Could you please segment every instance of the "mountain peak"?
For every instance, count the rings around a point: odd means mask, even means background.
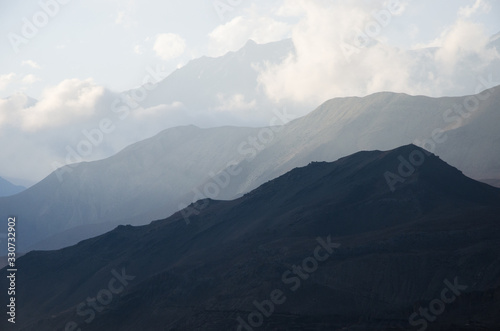
[[[366,200],[375,201],[388,198],[406,200],[410,194],[412,200],[418,201],[423,205],[436,206],[447,201],[466,201],[470,203],[489,203],[499,199],[498,190],[464,176],[462,172],[444,162],[437,156],[413,144],[410,144],[386,151],[362,151],[339,159],[333,162],[311,162],[307,166],[296,168],[285,174],[266,183],[245,196],[268,200],[281,199],[286,194],[288,200],[298,204],[304,201],[320,201],[335,196],[339,205],[345,206],[352,202],[353,197],[364,197],[356,203]],[[305,190],[308,195],[301,195]]]
[[[241,198],[229,201],[201,200],[187,208],[198,208],[187,225],[184,221],[185,209],[165,219],[141,227],[121,226],[105,234],[61,250],[30,252],[16,262],[21,269],[18,282],[24,284],[18,294],[20,315],[31,318],[19,320],[20,326],[42,325],[49,331],[77,317],[78,305],[91,293],[98,293],[117,270],[129,280],[126,296],[113,301],[112,309],[103,313],[93,323],[94,330],[108,330],[110,324],[121,330],[158,329],[158,325],[169,325],[176,329],[205,329],[209,320],[214,330],[234,329],[237,324],[235,312],[250,312],[256,299],[269,297],[270,290],[289,284],[282,276],[293,264],[308,260],[323,247],[319,273],[304,283],[303,293],[325,293],[308,302],[300,293],[280,308],[280,313],[269,317],[270,324],[303,329],[313,321],[326,330],[339,329],[338,319],[325,320],[324,316],[338,316],[347,312],[354,318],[345,325],[390,313],[400,321],[408,320],[408,310],[423,298],[426,289],[430,294],[429,301],[442,290],[442,283],[431,280],[456,276],[456,269],[465,271],[459,276],[477,280],[477,269],[487,273],[473,291],[498,286],[498,268],[492,268],[497,257],[485,248],[485,239],[498,242],[498,219],[500,190],[471,180],[430,153],[418,163],[416,156],[427,152],[412,144],[386,151],[362,151],[333,162],[313,162],[268,182]],[[397,167],[403,157],[414,169],[414,176],[392,192],[386,187],[384,172]],[[474,200],[460,195],[461,191],[473,192],[478,197]],[[0,281],[2,287],[7,288],[9,280],[4,277]],[[82,278],[82,270],[93,277]],[[286,322],[281,316],[295,316]],[[353,300],[345,300],[348,293]],[[54,303],[50,308],[44,302]]]
[[[249,47],[256,46],[257,44],[253,39],[249,39],[245,44],[244,47]]]

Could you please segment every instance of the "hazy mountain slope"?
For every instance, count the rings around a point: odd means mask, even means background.
[[[435,143],[435,151],[442,158],[473,178],[499,178],[500,160],[499,146],[500,133],[496,126],[499,122],[500,86],[488,91],[489,97],[479,103],[477,109],[458,123],[452,112],[454,106],[461,105],[470,97],[436,98],[390,93],[379,93],[365,97],[337,98],[328,101],[305,117],[294,120],[277,132],[268,129],[227,127],[208,129],[200,129],[192,126],[169,129],[152,138],[133,145],[107,160],[80,164],[72,173],[64,173],[64,181],[60,184],[55,173],[16,197],[0,199],[0,210],[7,215],[15,213],[24,219],[23,225],[25,249],[43,239],[74,227],[103,222],[120,222],[124,224],[140,224],[145,219],[156,219],[167,216],[188,204],[204,197],[219,199],[232,199],[296,167],[304,166],[312,161],[332,161],[360,150],[394,148],[399,145],[411,143],[417,138],[421,141],[431,138],[436,130],[445,131],[444,142]],[[220,184],[210,176],[224,172],[229,179]],[[229,162],[240,162],[232,171],[226,168]],[[83,231],[76,233],[75,240],[86,238]],[[55,239],[49,247],[63,247]]]
[[[264,92],[274,90],[272,80],[264,84],[263,74],[267,64],[277,64],[294,52],[294,44],[290,39],[261,45],[250,41],[237,51],[216,58],[204,57],[192,60],[173,72],[164,72],[161,66],[145,67],[141,82],[142,87],[118,93],[106,89],[96,102],[92,114],[84,120],[73,121],[70,125],[51,129],[51,140],[43,139],[44,130],[36,130],[27,135],[21,124],[4,129],[11,140],[0,141],[0,154],[5,155],[15,155],[16,166],[11,162],[5,163],[0,173],[9,174],[13,177],[28,179],[23,185],[30,186],[53,170],[54,161],[64,165],[67,154],[67,147],[76,148],[82,138],[82,130],[90,130],[105,117],[112,116],[113,120],[121,123],[93,152],[83,158],[89,161],[109,157],[128,145],[151,136],[169,127],[192,125],[211,127],[226,125],[241,126],[257,126],[266,125],[270,119],[274,108],[286,108],[289,112],[302,115],[318,105],[321,100],[302,99],[297,103],[291,94],[287,97],[277,94],[268,95]],[[471,58],[454,67],[461,73],[450,80],[443,78],[442,84],[431,90],[422,88],[442,80],[429,78],[442,76],[442,68],[436,65],[436,58],[440,48],[426,48],[403,52],[401,56],[415,59],[415,64],[405,75],[413,78],[397,90],[432,95],[457,95],[496,85],[500,74],[500,59],[493,59],[479,71],[484,74],[470,75],[479,69],[471,67],[465,63],[476,63],[475,54],[471,54]],[[16,93],[2,101],[20,112],[27,111],[38,102],[21,93]],[[338,94],[352,93],[356,95],[364,95],[373,89],[363,83]],[[491,38],[488,54],[494,54],[500,41],[497,34]],[[326,86],[340,83],[326,79],[322,84]],[[326,96],[320,89],[311,93]]]
[[[234,201],[214,201],[186,226],[180,212],[167,219],[139,227],[121,226],[111,232],[59,251],[29,253],[18,261],[19,274],[18,311],[21,318],[15,328],[25,330],[61,330],[71,321],[88,330],[162,330],[223,330],[236,329],[238,316],[245,319],[255,308],[253,301],[267,300],[274,289],[280,289],[288,299],[276,308],[276,312],[263,320],[262,330],[304,328],[334,330],[344,328],[369,330],[410,329],[407,318],[420,306],[427,307],[432,299],[438,298],[444,286],[443,281],[458,278],[458,283],[468,286],[457,301],[446,305],[446,311],[430,328],[472,330],[479,325],[484,330],[492,330],[500,325],[496,312],[500,306],[498,296],[500,285],[500,259],[495,252],[500,248],[500,190],[470,179],[434,156],[427,156],[424,163],[392,193],[384,180],[385,171],[397,171],[400,155],[407,157],[412,153],[425,153],[417,147],[410,145],[386,152],[360,152],[332,163],[315,163],[293,170]],[[106,288],[112,277],[112,269],[136,278],[128,280],[124,292],[117,295],[95,315],[87,326],[84,314],[76,314],[76,306]],[[314,254],[318,236],[326,241],[328,237],[340,246],[292,291],[293,282],[282,283],[282,274]],[[6,286],[6,279],[0,279],[1,286]]]
[[[257,80],[258,72],[257,67],[261,67],[268,63],[277,63],[293,51],[293,44],[290,39],[261,45],[249,40],[240,50],[212,58],[204,57],[194,59],[172,72],[165,70],[163,65],[144,66],[143,73],[138,73],[137,82],[146,85],[119,93],[100,86],[101,91],[98,97],[87,100],[91,109],[86,117],[61,126],[57,125],[50,128],[25,131],[26,123],[16,122],[2,128],[3,136],[9,138],[0,140],[0,154],[11,159],[0,165],[0,174],[8,174],[13,178],[25,179],[24,186],[30,186],[44,178],[54,170],[54,164],[67,164],[68,147],[77,151],[78,143],[89,138],[81,132],[92,131],[103,118],[109,118],[114,122],[112,132],[93,148],[93,152],[80,156],[79,160],[95,161],[115,154],[129,145],[152,136],[168,128],[186,125],[196,125],[202,127],[211,127],[228,125],[241,126],[256,126],[268,123],[276,104],[267,97]],[[43,96],[40,101],[20,92],[0,100],[4,108],[20,114],[39,107],[45,102]],[[302,113],[310,108],[301,107],[297,113]],[[300,107],[292,104],[288,108]]]
[[[0,197],[2,197],[14,195],[21,192],[26,189],[25,187],[17,185],[15,185],[4,179],[0,177]]]
[[[467,118],[457,117],[456,116],[453,123],[465,122],[466,124],[459,127],[451,129],[446,132],[447,136],[447,140],[441,144],[436,144],[435,152],[442,157],[445,161],[458,167],[466,174],[476,179],[489,178],[500,179],[500,134],[496,134],[500,120],[500,88],[491,89],[492,96],[481,102],[479,109],[477,111],[469,112],[465,111]]]
[[[312,161],[331,161],[359,150],[374,149],[391,149],[403,144],[414,143],[417,139],[423,144],[434,136],[440,138],[433,141],[433,145],[426,143],[423,147],[435,151],[443,159],[473,178],[500,178],[500,134],[496,125],[500,122],[500,86],[489,90],[490,95],[486,100],[479,103],[477,109],[465,118],[452,111],[454,107],[463,105],[469,97],[455,97],[433,98],[391,93],[378,93],[362,98],[336,98],[326,102],[308,115],[289,123],[284,129],[279,138],[272,141],[252,160],[247,159],[240,164],[243,169],[242,174],[233,180],[230,186],[220,197],[228,198],[246,192],[269,180],[278,176],[296,167],[303,166]],[[436,136],[436,130],[445,132]]]
[[[256,132],[256,129],[224,127],[215,129],[200,129],[192,126],[169,129],[154,137],[130,146],[111,158],[99,161],[80,164],[69,172],[56,171],[39,183],[15,197],[0,198],[0,209],[2,214],[13,215],[24,221],[18,224],[17,231],[22,235],[18,240],[18,248],[25,249],[40,240],[73,227],[89,224],[133,219],[135,225],[147,220],[136,216],[148,213],[150,219],[163,217],[178,207],[178,196],[185,194],[201,180],[209,178],[209,172],[217,172],[226,167],[231,160],[238,161],[238,154],[235,154],[239,141]],[[59,182],[58,174],[64,179]]]
[[[146,99],[139,103],[144,107],[152,107],[162,104],[170,104],[174,102],[181,102],[190,112],[201,111],[198,116],[203,116],[203,112],[211,108],[224,107],[224,100],[230,100],[236,95],[244,96],[244,102],[250,103],[256,101],[251,110],[260,110],[270,108],[273,104],[258,86],[258,73],[256,66],[279,63],[294,50],[292,41],[288,40],[258,45],[253,40],[248,41],[246,45],[236,52],[230,52],[221,57],[214,58],[204,57],[191,61],[185,66],[177,70],[159,83],[157,87],[148,92]]]

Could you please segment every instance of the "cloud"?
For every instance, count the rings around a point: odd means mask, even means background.
[[[119,25],[126,29],[138,26],[138,22],[134,19],[134,14],[137,10],[136,7],[136,3],[134,0],[130,0],[123,4],[122,5],[123,10],[119,10],[114,21],[116,25]]]
[[[8,86],[13,85],[18,87],[21,88],[20,84],[27,86],[25,85],[30,85],[38,81],[40,81],[40,78],[32,74],[27,74],[21,77],[20,75],[14,73],[10,73],[8,74],[0,75],[0,91],[5,90]]]
[[[155,44],[153,48],[157,56],[166,61],[174,59],[182,55],[186,48],[186,44],[184,39],[178,35],[173,33],[164,33],[156,36]]]
[[[26,85],[30,85],[40,80],[41,79],[32,74],[27,74],[29,75],[25,75],[22,80],[21,79],[22,84]]]
[[[350,45],[355,43],[357,31],[364,27],[371,20],[370,8],[354,4],[336,3],[316,1],[292,1],[284,5],[280,12],[296,15],[302,13],[300,21],[292,29],[292,39],[297,53],[291,55],[280,64],[269,66],[261,71],[259,81],[270,98],[278,102],[284,99],[306,103],[317,103],[336,96],[345,95],[356,95],[369,92],[377,89],[390,89],[400,87],[401,80],[407,70],[406,66],[407,62],[402,52],[381,45],[374,47],[355,48],[355,54],[348,60],[342,46],[346,43]]]
[[[255,109],[257,103],[255,99],[249,101],[245,101],[245,96],[242,94],[236,94],[226,97],[223,93],[217,94],[217,98],[219,105],[213,109],[219,111],[229,111],[229,112],[250,110]]]
[[[141,45],[135,45],[134,48],[134,52],[139,55],[142,55],[144,52],[144,47]]]
[[[250,39],[261,44],[281,40],[289,37],[291,28],[289,24],[278,21],[272,18],[254,14],[249,17],[245,17],[239,16],[226,23],[215,28],[209,35],[209,51],[212,56],[219,56],[231,51],[235,51],[241,48]]]
[[[104,88],[96,85],[89,79],[85,80],[71,79],[63,81],[56,86],[50,87],[45,89],[39,101],[33,104],[28,97],[23,94],[18,93],[0,103],[0,113],[3,119],[0,125],[10,124],[11,126],[18,127],[24,131],[35,131],[48,128],[59,127],[72,123],[91,116],[95,113],[97,103],[104,93]],[[28,80],[34,79],[28,75]]]
[[[489,38],[486,33],[482,25],[460,19],[439,38],[437,43],[440,47],[436,53],[435,60],[440,67],[445,69],[446,73],[452,73],[456,68],[458,64],[463,65],[467,65],[467,60],[474,55],[479,60],[477,64],[490,62],[499,56],[496,50],[486,48],[489,42]]]
[[[119,11],[115,20],[115,24],[120,25],[124,23],[126,15],[126,12],[124,11],[120,11],[120,13]]]
[[[6,89],[6,87],[10,85],[14,80],[16,76],[16,74],[14,73],[10,73],[8,74],[0,75],[0,91]]]
[[[183,103],[178,101],[175,101],[170,104],[160,104],[152,107],[146,108],[138,108],[133,114],[135,118],[139,118],[154,117],[164,115],[173,110],[177,110],[183,108],[184,104]]]
[[[25,108],[29,106],[31,102],[29,97],[23,93],[18,92],[5,99],[0,99],[0,128],[7,125],[16,126],[21,126],[20,112]]]
[[[415,24],[411,24],[410,27],[409,33],[409,37],[413,40],[415,40],[418,35],[420,31],[420,29]]]
[[[372,3],[371,8],[358,1],[349,4],[316,0],[293,0],[286,3],[280,11],[283,15],[299,15],[299,22],[293,27],[292,38],[295,48],[295,54],[290,54],[282,63],[261,68],[258,80],[265,93],[275,102],[297,102],[312,106],[331,98],[342,96],[360,96],[382,91],[389,91],[438,96],[450,93],[458,94],[471,92],[477,82],[476,78],[485,71],[485,67],[498,60],[499,56],[496,50],[487,48],[488,37],[482,25],[459,19],[429,45],[419,45],[441,47],[437,50],[427,49],[405,50],[389,45],[383,36],[384,30],[397,18],[391,17],[385,22],[373,14],[382,11],[389,13],[386,2]],[[404,15],[405,6],[401,6],[392,16]]]
[[[475,0],[474,4],[470,6],[468,6],[460,7],[458,13],[459,17],[465,18],[469,18],[480,10],[486,13],[487,13],[491,10],[491,6],[487,1],[483,0]]]
[[[22,61],[22,66],[30,66],[32,68],[37,69],[41,69],[41,68],[35,61],[31,60],[24,60],[26,61]]]

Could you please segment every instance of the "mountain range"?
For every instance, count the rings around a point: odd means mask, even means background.
[[[16,295],[18,320],[15,330],[172,330],[278,330],[322,329],[327,330],[412,330],[429,326],[429,330],[496,330],[499,324],[500,262],[497,252],[500,247],[500,189],[470,179],[438,157],[414,145],[407,145],[388,151],[361,151],[333,162],[316,162],[294,169],[234,200],[227,201],[211,200],[198,202],[207,205],[186,225],[182,210],[165,219],[141,226],[120,226],[105,234],[57,251],[32,251],[17,261],[19,288]],[[8,288],[8,279],[0,279],[1,288]]]
[[[202,198],[229,199],[237,197],[294,168],[304,166],[313,161],[332,161],[360,150],[389,149],[402,145],[416,142],[475,179],[485,179],[491,183],[500,178],[500,134],[495,124],[500,122],[500,114],[496,105],[500,102],[500,86],[473,96],[433,98],[385,92],[363,97],[336,98],[328,101],[306,116],[294,119],[284,110],[276,110],[272,127],[258,128],[224,127],[204,129],[193,126],[187,126],[168,129],[151,138],[129,146],[112,157],[98,161],[76,164],[59,169],[37,184],[16,196],[0,198],[0,210],[4,218],[13,213],[24,221],[19,224],[20,237],[19,244],[21,250],[60,248],[108,231],[118,224],[143,224],[147,220],[163,218]],[[198,212],[196,208],[186,215],[189,224],[189,215]],[[472,108],[467,104],[475,100],[477,104]]]
[[[170,73],[163,70],[161,65],[144,68],[144,79],[149,80],[148,84],[119,93],[85,82],[79,84],[99,91],[99,97],[89,99],[89,116],[70,121],[59,127],[40,128],[28,131],[17,125],[3,127],[4,134],[12,138],[0,144],[0,153],[6,156],[11,155],[15,158],[17,166],[7,163],[1,165],[0,174],[26,180],[30,186],[44,178],[60,165],[75,161],[68,161],[68,148],[76,150],[79,143],[88,139],[84,133],[96,128],[103,118],[111,118],[114,130],[93,147],[91,153],[83,153],[79,160],[94,161],[112,156],[127,146],[155,135],[164,129],[186,125],[195,125],[199,127],[242,126],[265,126],[273,116],[272,110],[278,108],[299,116],[305,115],[329,98],[342,95],[355,96],[366,96],[376,90],[362,82],[344,90],[339,82],[326,79],[320,86],[332,86],[332,93],[321,92],[322,87],[316,89],[321,98],[302,100],[289,95],[281,98],[268,91],[273,80],[264,83],[262,74],[281,63],[293,61],[305,55],[297,53],[293,40],[288,39],[267,44],[258,44],[250,40],[239,50],[216,57],[203,57],[194,59]],[[478,60],[472,53],[465,62],[456,65],[459,73],[454,77],[442,77],[442,68],[434,63],[440,48],[426,48],[409,51],[401,51],[401,57],[415,59],[415,64],[403,76],[409,75],[415,79],[406,86],[388,86],[389,91],[417,93],[433,96],[473,94],[500,84],[500,60],[494,56],[500,50],[498,34],[491,38],[487,48],[492,60],[486,67],[470,66]],[[37,101],[21,92],[2,101],[7,110],[16,114],[36,112],[45,104],[44,97]],[[52,88],[54,98],[65,98],[56,91],[71,83],[66,81]],[[442,82],[433,89],[424,88],[430,82]],[[83,87],[80,91],[74,91],[75,97],[86,91]],[[351,84],[360,78],[352,77]],[[409,143],[419,137],[410,137]],[[37,163],[36,167],[28,166]]]

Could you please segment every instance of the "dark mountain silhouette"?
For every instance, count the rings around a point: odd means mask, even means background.
[[[499,187],[500,189],[500,179],[481,179],[480,181],[488,184],[492,186]]]
[[[293,170],[232,201],[204,200],[196,203],[206,206],[186,224],[181,212],[144,226],[120,226],[105,234],[58,251],[33,251],[18,260],[17,330],[130,330],[237,330],[239,323],[253,323],[255,330],[413,330],[428,322],[428,330],[498,330],[500,302],[500,190],[467,177],[435,156],[412,144],[388,151],[359,152],[331,163],[317,162]],[[443,288],[452,288],[445,293],[443,306],[432,307],[432,323],[420,315],[413,316],[413,326],[409,324],[410,315],[442,299]],[[7,278],[1,277],[0,287],[7,288]],[[252,329],[244,325],[239,330]]]

